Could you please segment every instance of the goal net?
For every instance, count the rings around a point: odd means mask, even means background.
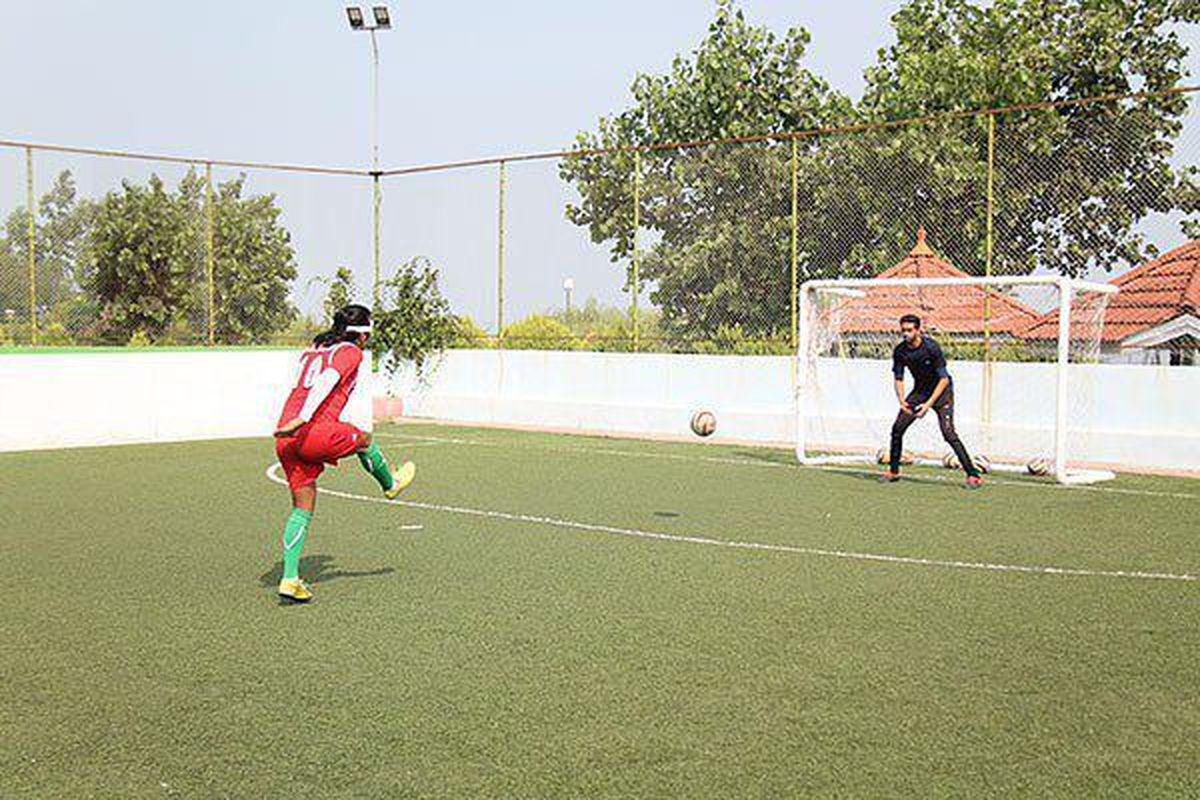
[[[1093,426],[1095,367],[1101,356],[1104,313],[1114,286],[1054,277],[900,278],[808,281],[801,286],[798,308],[800,318],[797,381],[797,456],[803,464],[878,460],[886,454],[897,409],[892,373],[892,351],[900,341],[899,317],[911,313],[921,318],[924,335],[932,337],[945,353],[952,378],[956,429],[970,454],[995,469],[1048,474],[1065,483],[1088,483],[1113,477],[1112,472],[1087,467],[1088,444]],[[904,438],[905,461],[959,467],[942,438],[935,414],[931,413],[908,428]]]

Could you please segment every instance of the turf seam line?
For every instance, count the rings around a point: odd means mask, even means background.
[[[396,440],[414,440],[413,446],[422,446],[416,443],[441,444],[497,448],[511,447],[521,449],[584,455],[608,455],[702,463],[784,469],[806,469],[851,474],[874,475],[874,470],[832,465],[810,465],[773,462],[731,457],[691,456],[677,454],[631,451],[612,448],[557,447],[548,445],[490,442],[475,440],[387,433],[374,433],[373,435]],[[1100,486],[1018,481],[989,478],[987,484],[1036,489],[1053,489],[1193,500],[1200,500],[1200,495],[1185,493]],[[957,483],[959,479],[933,475],[922,475],[929,480]]]
[[[798,546],[722,540],[702,536],[671,534],[518,513],[410,501],[392,500],[322,488],[318,488],[319,493],[341,498],[445,513],[543,525],[636,538],[738,549],[777,552],[850,560],[902,565],[948,568],[952,569],[1076,577],[1116,578],[1186,582],[1199,581],[1200,576],[1135,570],[1098,570],[1040,565],[1017,565],[975,561],[946,560]],[[286,481],[277,475],[279,464],[271,464],[266,471],[266,477],[273,482],[286,486]]]

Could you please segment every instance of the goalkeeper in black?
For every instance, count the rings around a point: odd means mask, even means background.
[[[940,347],[931,337],[922,334],[920,318],[912,314],[906,314],[899,320],[904,339],[893,350],[893,373],[895,381],[895,390],[900,409],[891,430],[889,470],[880,477],[881,482],[888,483],[898,481],[904,434],[909,427],[932,409],[936,412],[942,435],[967,473],[966,486],[973,489],[982,485],[982,479],[955,430],[953,416],[953,383],[948,371],[945,357]],[[915,384],[911,393],[905,394],[905,367],[911,372]]]

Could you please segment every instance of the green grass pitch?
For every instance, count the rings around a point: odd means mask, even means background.
[[[996,478],[981,492],[965,492],[947,470],[917,470],[902,484],[880,487],[863,471],[796,468],[787,453],[730,446],[656,443],[406,424],[377,431],[387,455],[415,459],[420,469],[407,506],[378,503],[378,491],[352,458],[322,477],[322,494],[301,569],[317,593],[309,607],[281,607],[274,594],[287,492],[265,474],[274,457],[269,439],[0,454],[0,798],[321,797],[1192,796],[1200,789],[1200,538],[1200,482],[1127,476],[1094,489],[1066,489],[1025,478]]]

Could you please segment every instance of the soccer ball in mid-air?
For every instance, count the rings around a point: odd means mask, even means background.
[[[1049,474],[1051,467],[1049,460],[1044,458],[1035,458],[1027,462],[1026,469],[1032,475],[1043,476]]]
[[[991,465],[990,459],[986,455],[978,454],[972,458],[975,468],[981,473],[990,473]]]
[[[716,420],[715,415],[711,412],[706,410],[702,410],[694,413],[691,418],[690,425],[691,429],[697,436],[706,437],[714,433],[716,429]]]
[[[943,455],[942,464],[946,469],[957,469],[961,466],[956,455],[952,451],[948,451]]]

